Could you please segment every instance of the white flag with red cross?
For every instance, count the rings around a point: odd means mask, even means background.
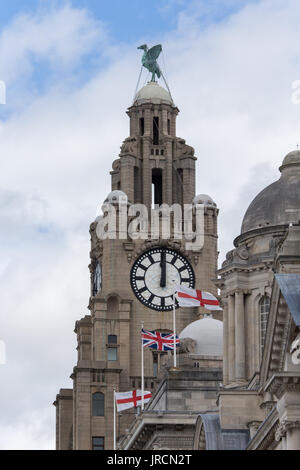
[[[181,286],[177,286],[177,297],[178,303],[180,307],[196,307],[200,306],[205,308],[209,310],[223,310],[220,306],[219,302],[215,296],[208,292],[202,291],[195,289],[188,288],[184,286],[180,285]]]
[[[140,390],[134,390],[132,391],[115,393],[116,402],[117,406],[117,410],[118,412],[129,408],[140,406],[142,402],[142,391]],[[152,396],[152,392],[145,391],[143,392],[144,396],[144,403],[145,403],[149,402]]]

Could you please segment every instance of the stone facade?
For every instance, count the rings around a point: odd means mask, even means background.
[[[197,251],[186,250],[185,240],[177,240],[172,232],[170,239],[151,239],[151,224],[147,239],[132,240],[127,233],[120,238],[100,240],[97,235],[97,220],[90,225],[91,243],[90,261],[91,287],[89,304],[90,314],[76,322],[78,360],[72,374],[73,390],[61,391],[57,396],[55,403],[57,410],[57,449],[67,449],[72,435],[72,449],[92,449],[96,438],[101,438],[105,449],[113,449],[113,391],[127,391],[141,387],[140,333],[142,321],[145,329],[172,332],[172,311],[155,311],[142,304],[133,293],[130,283],[130,271],[137,257],[152,247],[171,248],[185,257],[193,268],[196,285],[217,295],[217,289],[213,281],[217,266],[217,223],[218,209],[209,196],[202,205],[204,209],[204,246]],[[191,204],[195,196],[195,167],[196,159],[193,148],[186,144],[185,140],[176,136],[176,119],[179,111],[170,97],[165,99],[167,91],[152,83],[145,86],[155,88],[154,100],[140,90],[137,99],[127,111],[130,121],[130,135],[122,144],[119,158],[113,162],[111,176],[113,191],[106,200],[114,204],[114,198],[125,193],[129,204],[138,203],[144,204],[150,214],[152,204]],[[158,383],[160,356],[145,349],[145,389],[154,391]],[[182,331],[186,325],[198,319],[205,311],[201,308],[178,309],[176,314],[177,330]],[[130,410],[118,416],[118,431],[120,436],[124,435],[136,415]],[[102,273],[101,288],[95,293],[95,278],[100,265]],[[96,415],[94,401],[102,400],[103,409]],[[66,410],[65,397],[67,392],[69,402]],[[121,229],[117,226],[118,236]],[[120,207],[116,204],[117,213]]]
[[[189,435],[194,425],[194,436],[189,441],[189,449],[200,450],[300,450],[300,361],[295,363],[291,356],[295,351],[295,340],[300,339],[299,307],[300,299],[300,152],[296,151],[286,156],[281,167],[281,178],[259,194],[250,205],[243,220],[241,235],[234,240],[235,249],[228,253],[215,281],[221,292],[221,300],[223,307],[223,378],[214,404],[206,404],[203,396],[199,395],[193,409],[193,413],[182,428],[182,435]],[[293,276],[294,285],[290,289],[290,297],[282,292],[276,276],[282,274],[286,276],[287,291],[289,291],[289,276]],[[139,439],[138,431],[125,441],[120,441],[120,448],[135,448]],[[175,413],[160,406],[165,422]],[[182,377],[182,392],[177,392],[178,401],[189,388]],[[146,420],[150,411],[150,406],[138,420],[147,428]],[[141,448],[154,449],[150,435]],[[170,448],[183,449],[179,438]],[[156,393],[151,403],[158,413]],[[152,413],[152,430],[159,422],[158,415],[154,421]],[[136,428],[137,423],[131,426],[129,433]],[[288,302],[296,311],[291,312]],[[170,436],[175,434],[170,428]]]
[[[222,347],[223,357],[218,354],[210,356],[210,343],[215,345],[215,339],[201,328],[207,321],[199,325],[205,311],[201,308],[182,308],[177,310],[177,331],[182,332],[193,323],[191,338],[182,337],[182,345],[178,355],[179,369],[173,370],[171,354],[157,354],[145,349],[145,389],[153,391],[153,397],[141,414],[131,409],[118,414],[118,449],[247,450],[300,450],[300,365],[292,359],[295,338],[300,340],[300,321],[291,309],[287,296],[281,289],[277,275],[299,275],[298,283],[291,295],[294,303],[300,299],[300,151],[290,152],[283,160],[280,179],[262,191],[251,203],[244,217],[241,233],[234,241],[234,249],[229,252],[221,267],[217,270],[217,223],[218,209],[208,195],[195,196],[195,157],[193,148],[176,135],[176,119],[179,111],[166,91],[153,82],[138,92],[136,100],[128,110],[130,121],[130,135],[122,144],[119,158],[114,161],[111,174],[113,191],[106,200],[112,202],[125,192],[129,204],[140,203],[145,205],[149,213],[153,204],[202,204],[204,209],[204,246],[197,251],[186,250],[184,240],[177,240],[173,231],[168,239],[150,237],[151,227],[145,240],[131,240],[126,233],[124,238],[99,240],[96,233],[97,220],[90,226],[91,242],[91,289],[89,305],[91,314],[76,322],[78,360],[73,372],[73,390],[61,389],[55,401],[57,418],[56,433],[57,449],[71,449],[113,448],[113,391],[127,391],[141,387],[140,341],[141,321],[146,329],[172,332],[172,311],[157,312],[147,307],[136,298],[131,288],[129,274],[135,261],[141,254],[154,247],[172,248],[186,257],[193,268],[196,286],[217,295],[219,290],[223,312],[214,315],[213,322],[223,321],[223,345],[216,339],[215,351]],[[102,269],[102,288],[95,292],[95,279],[100,265]],[[207,344],[207,351],[202,351],[196,344]]]

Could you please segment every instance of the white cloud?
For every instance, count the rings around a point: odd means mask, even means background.
[[[0,64],[7,80],[18,81],[22,75],[29,79],[46,60],[53,71],[63,67],[67,83],[77,74],[84,56],[98,49],[98,39],[107,45],[109,65],[96,71],[91,79],[80,85],[65,88],[54,76],[42,94],[32,96],[28,83],[16,90],[15,104],[21,103],[0,126],[1,160],[0,189],[1,258],[0,269],[0,298],[1,306],[0,335],[7,345],[7,365],[1,366],[1,427],[7,429],[6,438],[0,442],[1,448],[45,448],[52,445],[54,432],[54,411],[51,406],[59,387],[70,387],[69,375],[76,361],[74,321],[85,315],[89,292],[89,225],[110,188],[110,165],[118,155],[120,145],[129,132],[125,110],[130,105],[140,66],[135,44],[112,47],[101,24],[85,11],[68,7],[19,18],[6,28],[0,37]],[[178,134],[195,147],[197,158],[197,191],[211,195],[220,206],[220,264],[232,244],[233,238],[238,235],[244,211],[256,193],[279,176],[277,169],[286,153],[296,147],[300,120],[300,107],[291,104],[291,83],[300,77],[298,44],[300,35],[297,19],[300,12],[299,3],[293,0],[266,0],[242,9],[228,19],[199,29],[197,1],[180,15],[178,29],[157,40],[163,44],[172,94],[181,111],[178,120]],[[23,106],[23,93],[29,93],[31,102]],[[22,400],[17,404],[21,383]],[[19,437],[14,441],[14,430]]]
[[[26,14],[19,15],[6,27],[2,31],[0,37],[0,68],[3,79],[9,84],[18,79],[24,80],[33,73],[34,65],[38,61],[44,61],[48,63],[51,69],[72,68],[78,64],[84,55],[91,52],[97,42],[103,45],[106,41],[106,34],[102,26],[85,10],[74,9],[67,3],[62,9],[42,10],[38,13],[30,15]]]

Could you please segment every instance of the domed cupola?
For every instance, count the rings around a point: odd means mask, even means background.
[[[242,224],[241,233],[243,234],[252,230],[270,226],[274,226],[283,225],[291,223],[298,223],[300,218],[300,150],[290,152],[286,155],[280,168],[281,176],[279,180],[271,184],[257,195],[248,208],[245,214]]]
[[[162,87],[156,82],[150,82],[147,83],[144,87],[139,90],[136,95],[134,101],[134,105],[138,105],[146,103],[161,104],[168,104],[174,106],[172,98],[170,94],[166,89]]]
[[[217,207],[216,203],[213,200],[209,195],[203,194],[198,194],[200,195],[196,195],[193,200],[193,206],[202,205],[202,204],[205,206]]]
[[[195,350],[195,354],[205,356],[223,356],[223,325],[222,321],[214,319],[211,315],[208,315],[203,318],[199,320],[193,322],[186,326],[179,335],[180,339],[189,338],[196,342]]]

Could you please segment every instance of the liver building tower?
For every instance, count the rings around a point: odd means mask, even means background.
[[[130,135],[123,142],[119,156],[112,164],[111,179],[111,193],[107,196],[103,207],[112,206],[116,213],[116,237],[99,237],[97,227],[103,217],[97,218],[90,226],[91,243],[90,262],[91,287],[89,301],[90,314],[76,322],[78,360],[72,372],[73,388],[60,390],[56,398],[56,448],[80,450],[113,449],[113,424],[114,392],[128,391],[141,388],[141,323],[145,329],[172,334],[174,280],[185,287],[194,287],[217,295],[217,288],[214,281],[217,268],[217,224],[218,208],[209,196],[195,194],[196,158],[193,148],[185,143],[184,139],[177,137],[176,122],[179,111],[167,89],[159,85],[153,78],[137,92],[132,105],[128,109]],[[170,236],[165,236],[160,228],[155,233],[150,216],[154,208],[163,205],[182,207],[182,215],[185,205],[190,205],[194,232],[200,229],[203,243],[195,247],[176,235],[176,226],[171,224]],[[144,388],[153,393],[157,387],[160,372],[166,353],[144,349]],[[178,333],[203,317],[202,307],[176,308],[176,325]],[[132,206],[139,204],[147,211],[149,222],[143,230],[143,237],[130,236],[128,226],[133,220]],[[129,427],[136,417],[134,408],[118,414],[117,428],[119,439],[125,436]],[[196,215],[198,208],[202,210],[203,222],[201,228],[196,229]],[[119,216],[124,207],[128,216],[125,223]],[[158,219],[162,226],[165,215],[161,213]]]

